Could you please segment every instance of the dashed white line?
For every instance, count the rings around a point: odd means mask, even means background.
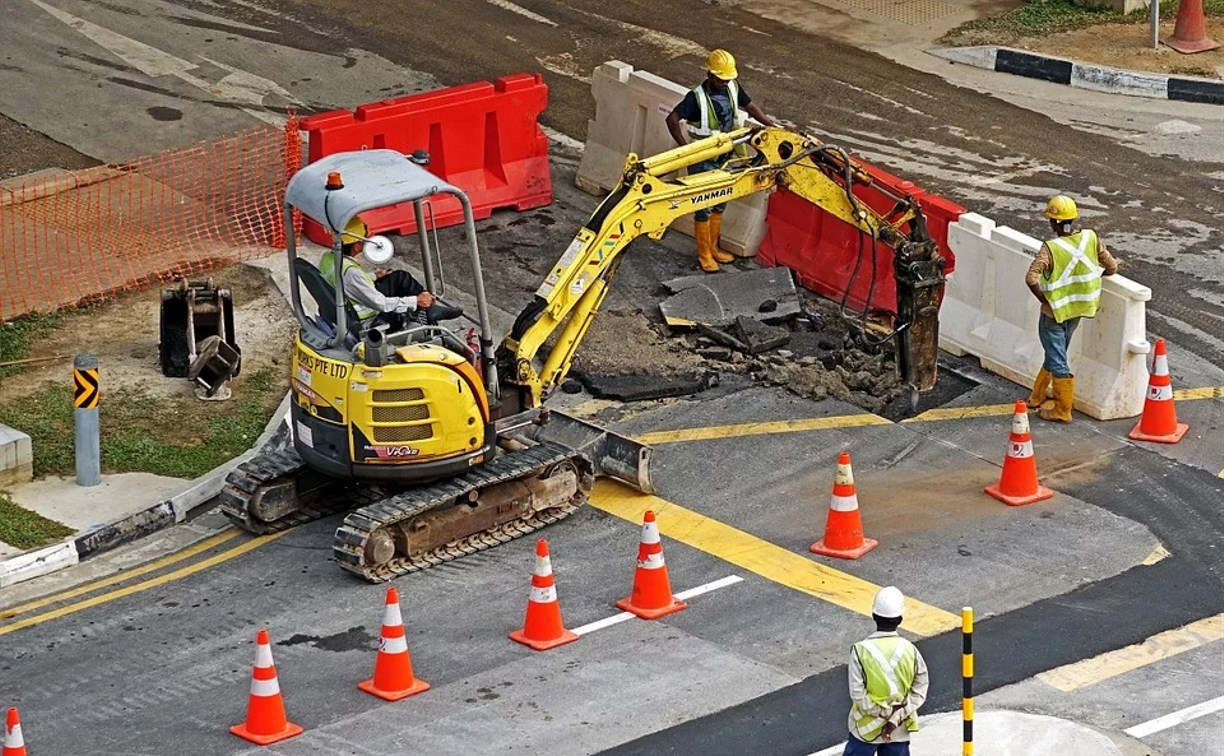
[[[490,4],[523,16],[537,22],[554,27],[559,26],[556,22],[506,0],[486,0]]]
[[[1134,726],[1125,730],[1126,734],[1136,738],[1143,738],[1170,728],[1219,711],[1224,710],[1224,695],[1216,698],[1191,706]]]
[[[677,599],[684,600],[728,586],[742,581],[744,579],[736,574],[674,594]],[[635,618],[635,615],[628,612],[621,613],[572,629],[572,632],[579,636]]]

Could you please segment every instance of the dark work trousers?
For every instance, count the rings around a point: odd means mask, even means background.
[[[385,296],[392,297],[416,296],[425,291],[424,286],[420,283],[408,272],[404,270],[394,270],[374,280],[376,289]],[[405,318],[409,313],[402,314],[392,312],[379,314],[374,322],[386,322],[392,332],[400,331],[404,328]]]

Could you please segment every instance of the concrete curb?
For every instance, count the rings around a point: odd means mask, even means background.
[[[190,512],[219,494],[229,473],[267,444],[283,444],[291,438],[288,416],[290,395],[286,394],[261,435],[249,450],[192,481],[178,494],[142,510],[54,545],[30,552],[25,552],[0,562],[0,588],[44,575],[72,566],[88,558],[185,521]]]
[[[957,63],[1100,92],[1169,100],[1224,105],[1224,80],[1133,72],[1002,47],[978,46],[974,47],[940,48],[927,51],[933,55]]]

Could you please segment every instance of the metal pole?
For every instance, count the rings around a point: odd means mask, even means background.
[[[973,740],[973,723],[974,713],[972,683],[974,671],[974,666],[972,646],[973,620],[973,611],[971,607],[963,607],[962,612],[962,626],[963,644],[962,667],[963,689],[962,707],[963,719],[963,756],[973,756],[974,751]]]
[[[1159,14],[1160,16],[1159,0],[1150,0],[1151,8],[1150,17],[1151,39],[1153,48],[1158,49],[1160,45],[1159,36]]]
[[[76,481],[79,486],[87,487],[99,485],[101,481],[100,466],[100,429],[98,413],[99,395],[99,362],[97,356],[90,354],[76,355],[74,362],[74,412]]]

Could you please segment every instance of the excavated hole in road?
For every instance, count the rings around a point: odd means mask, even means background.
[[[782,387],[802,397],[818,401],[832,397],[896,421],[915,415],[909,396],[898,380],[892,338],[877,343],[879,336],[865,334],[856,316],[842,317],[838,304],[806,292],[801,292],[803,314],[782,325],[791,331],[789,345],[760,354],[746,355],[704,336],[689,336],[695,352],[705,358],[712,369],[745,374],[757,383]],[[975,387],[977,383],[949,369],[947,361],[941,357],[935,389],[920,396],[917,413],[942,405]]]

